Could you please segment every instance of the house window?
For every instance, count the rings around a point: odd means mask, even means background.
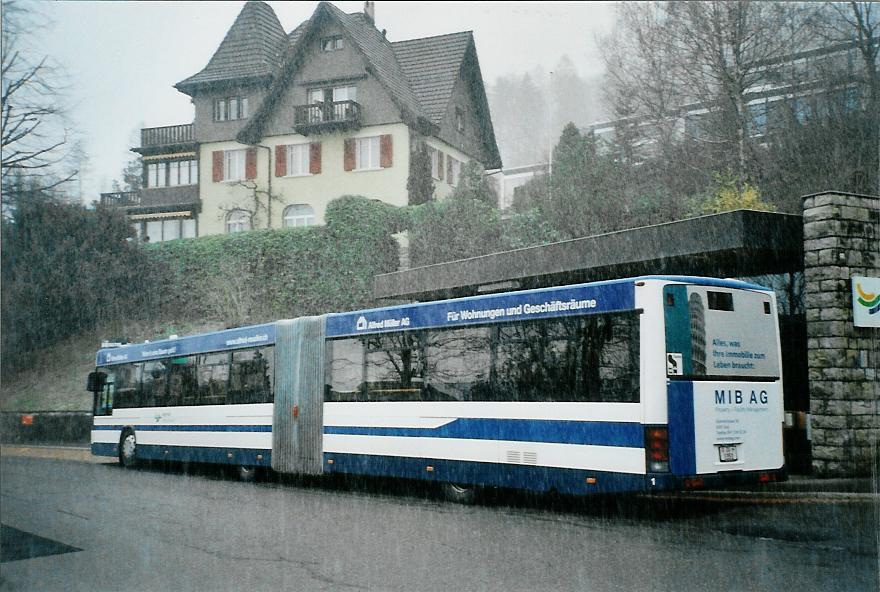
[[[286,176],[302,176],[310,174],[310,144],[297,144],[286,146]]]
[[[246,150],[242,149],[240,150],[232,150],[224,151],[223,156],[223,181],[237,181],[245,179],[246,159]]]
[[[249,114],[248,97],[228,97],[215,100],[214,107],[214,117],[215,121],[221,121],[245,119]]]
[[[287,228],[311,226],[315,224],[315,217],[313,208],[306,204],[294,204],[285,209],[283,215],[283,227]]]
[[[321,39],[321,44],[322,50],[327,52],[339,50],[343,49],[344,45],[343,38],[342,36],[333,36]]]
[[[197,164],[197,160],[184,160],[182,161],[173,161],[168,164],[168,185],[172,186],[197,184],[198,180]]]
[[[356,86],[346,86],[334,87],[332,90],[333,102],[345,101],[356,101]]]
[[[367,170],[380,168],[380,139],[377,135],[376,137],[360,138],[356,138],[356,159],[355,168],[358,170]]]
[[[226,215],[226,232],[229,234],[251,230],[251,217],[248,212],[241,210],[233,210]]]
[[[139,238],[146,242],[160,242],[184,238],[194,238],[196,235],[196,223],[195,219],[189,218],[180,218],[176,219],[156,220],[146,221],[143,225],[139,223],[135,225],[137,232]]]
[[[442,153],[438,150],[433,148],[429,148],[431,157],[431,172],[433,180],[442,180],[443,168],[443,160]]]
[[[450,185],[454,186],[458,184],[460,176],[461,168],[461,162],[451,156],[447,156],[448,161],[447,168],[447,180]]]
[[[147,188],[163,187],[167,186],[166,163],[162,163],[153,163],[147,165]]]
[[[456,107],[455,112],[455,125],[457,132],[463,133],[465,129],[464,114],[463,109]]]

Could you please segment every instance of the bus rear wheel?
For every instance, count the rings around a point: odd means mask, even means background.
[[[126,468],[131,468],[137,463],[136,438],[134,432],[130,430],[126,430],[122,435],[119,447],[119,459],[120,465]]]
[[[443,484],[444,495],[448,501],[461,504],[473,504],[476,498],[476,488],[472,486],[467,486],[448,482]]]

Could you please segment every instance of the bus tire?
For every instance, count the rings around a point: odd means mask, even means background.
[[[119,464],[125,468],[132,468],[137,464],[136,437],[134,431],[127,429],[123,431],[120,439],[119,450]]]
[[[246,465],[238,465],[236,468],[236,474],[239,481],[248,483],[256,480],[257,467]]]
[[[463,504],[473,504],[476,498],[476,488],[472,486],[467,486],[449,482],[445,482],[443,486],[444,495],[447,500],[454,503]]]

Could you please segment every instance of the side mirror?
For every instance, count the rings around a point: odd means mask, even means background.
[[[87,386],[87,391],[94,392],[102,391],[107,381],[107,374],[103,372],[92,372],[88,375]]]

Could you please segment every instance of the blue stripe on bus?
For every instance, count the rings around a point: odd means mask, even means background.
[[[482,486],[511,488],[543,492],[554,490],[561,493],[582,495],[593,493],[606,493],[644,490],[646,486],[646,475],[535,466],[421,458],[331,453],[324,453],[324,472],[414,479]],[[592,485],[587,483],[588,476],[596,480]],[[427,465],[431,467],[431,471],[426,470]]]
[[[138,431],[168,431],[201,432],[272,432],[272,425],[165,425],[159,424],[137,425],[126,424]],[[120,430],[127,425],[96,425],[91,428],[94,430]]]
[[[694,399],[693,383],[688,381],[671,381],[668,386],[668,416],[670,471],[675,475],[693,475],[696,471],[695,435]]]
[[[454,420],[440,427],[432,428],[369,427],[359,426],[324,426],[324,433],[338,435],[420,437],[558,443],[585,445],[598,445],[640,448],[644,446],[643,426],[639,423],[508,419],[484,419],[465,418]],[[159,425],[132,425],[135,430],[146,431],[189,432],[271,432],[272,425]],[[93,430],[120,430],[125,426],[119,425],[94,425]]]
[[[644,447],[643,426],[639,423],[538,420],[504,419],[478,419],[467,418],[456,420],[437,428],[403,428],[347,426],[324,426],[324,434],[378,436],[419,437],[540,442],[631,447]]]

